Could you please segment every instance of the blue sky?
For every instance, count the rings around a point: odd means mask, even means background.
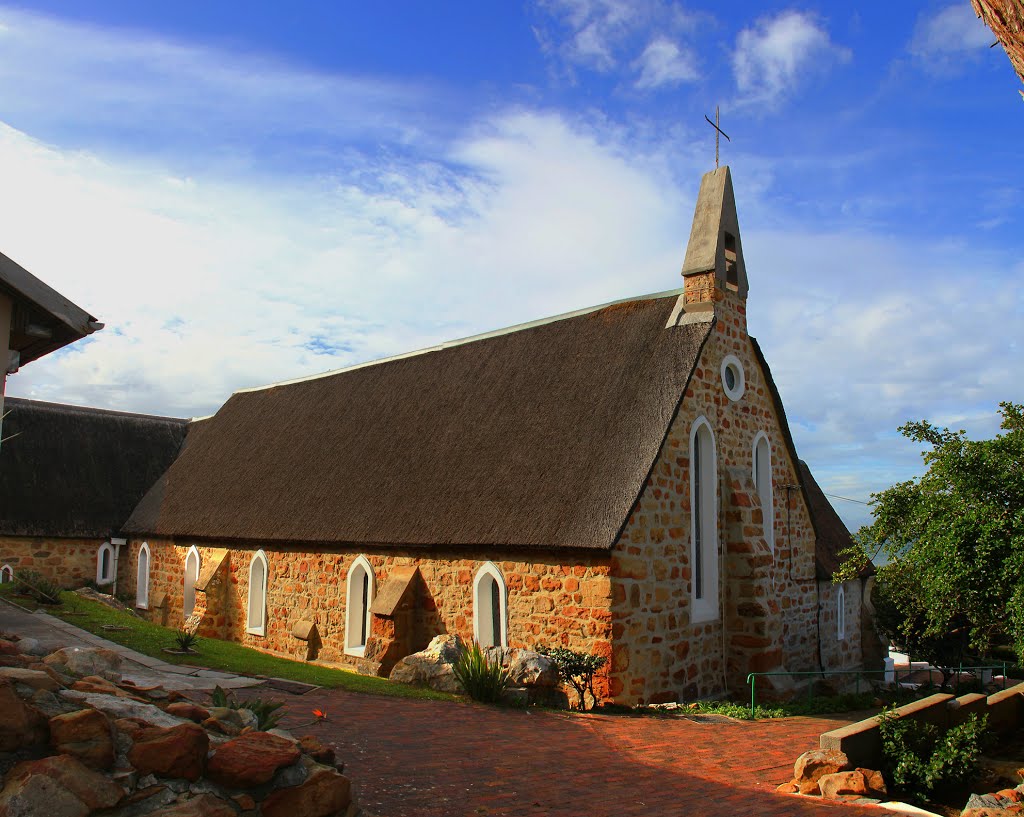
[[[965,1],[910,4],[701,4],[608,0],[545,0],[520,4],[44,2],[0,7],[0,249],[108,323],[104,331],[9,378],[8,394],[183,416],[210,414],[237,388],[297,377],[601,302],[676,287],[700,175],[713,166],[713,134],[702,117],[722,108],[723,160],[732,166],[750,285],[750,326],[773,367],[799,450],[828,492],[860,499],[919,471],[918,451],[894,432],[905,419],[924,418],[986,436],[995,432],[998,400],[1023,400],[1021,355],[1024,175],[1019,151],[1024,111],[1011,65]],[[851,527],[866,520],[864,505],[835,502]]]

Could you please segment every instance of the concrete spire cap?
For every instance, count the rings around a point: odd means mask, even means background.
[[[741,297],[746,297],[748,286],[730,170],[727,165],[707,173],[703,176],[696,204],[692,226],[682,271],[683,276],[715,271],[716,285],[723,289],[729,288],[738,292]]]

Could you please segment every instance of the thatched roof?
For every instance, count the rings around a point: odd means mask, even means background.
[[[818,580],[831,580],[833,575],[842,565],[841,551],[853,544],[853,540],[849,531],[814,478],[805,462],[801,460],[799,464],[801,481],[817,536],[816,559],[816,572]],[[860,571],[859,576],[870,576],[876,571],[870,562]]]
[[[651,470],[711,326],[710,322],[665,328],[679,291],[627,301],[432,350],[301,381],[234,394],[216,414],[193,429],[183,453],[125,526],[128,532],[212,538],[387,546],[504,546],[538,548],[608,548],[615,542]]]
[[[1019,78],[1024,82],[1024,0],[971,0],[976,13],[991,30],[1003,47]],[[1020,91],[1023,98],[1024,91]]]
[[[0,449],[0,535],[75,537],[107,537],[117,532],[139,501],[179,453],[188,421],[11,398],[5,399],[5,410],[10,412],[4,424],[5,441]]]
[[[103,328],[103,324],[37,278],[7,256],[0,253],[0,294],[10,297],[15,305],[8,348],[19,353],[21,366]]]

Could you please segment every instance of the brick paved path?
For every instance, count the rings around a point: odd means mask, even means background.
[[[569,715],[508,710],[467,703],[418,701],[318,690],[302,696],[274,696],[288,700],[284,728],[310,721],[313,707],[328,711],[328,723],[294,730],[298,735],[310,733],[335,746],[355,784],[360,805],[376,817],[434,817],[518,815],[565,817],[630,817],[642,815],[830,815],[845,817],[886,814],[880,809],[831,804],[773,794],[774,786],[789,779],[796,755],[817,745],[818,735],[842,722],[801,718],[756,722],[701,723],[673,718]]]

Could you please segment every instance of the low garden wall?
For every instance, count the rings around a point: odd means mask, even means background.
[[[1004,734],[1019,728],[1024,722],[1024,682],[988,696],[976,693],[955,697],[950,694],[936,694],[893,710],[896,716],[933,724],[945,730],[962,723],[971,714],[987,714],[989,730]],[[852,765],[879,769],[882,757],[882,746],[879,730],[879,715],[821,734],[819,744],[821,749],[842,751],[847,757]]]

